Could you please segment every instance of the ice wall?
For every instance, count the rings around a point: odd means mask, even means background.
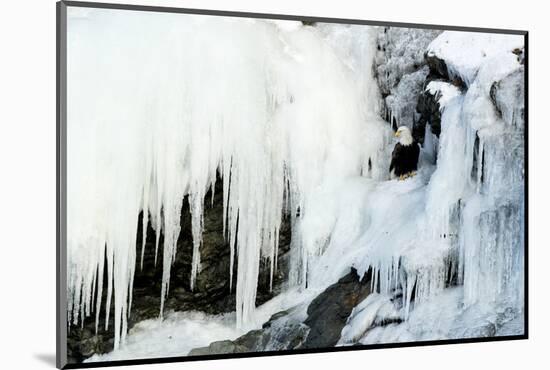
[[[453,73],[469,82],[464,92],[449,81],[432,81],[425,88],[437,97],[442,112],[441,131],[435,168],[421,159],[419,173],[416,177],[403,183],[392,181],[379,184],[365,196],[367,201],[358,205],[362,220],[367,220],[350,247],[348,240],[335,238],[331,233],[328,255],[347,247],[344,265],[354,265],[360,273],[373,271],[373,289],[390,298],[404,323],[380,324],[374,329],[379,306],[369,305],[372,309],[361,311],[368,301],[355,308],[361,315],[353,314],[342,334],[341,344],[360,341],[366,343],[491,336],[507,321],[521,318],[523,313],[524,239],[524,93],[523,40],[522,36],[465,34],[460,32],[444,32],[428,47],[428,52],[442,58],[443,62],[452,67]],[[446,310],[445,323],[436,324],[434,310]],[[477,64],[462,62],[471,51]],[[395,313],[391,311],[387,319],[394,320]],[[466,45],[465,38],[477,40]],[[490,323],[491,329],[478,329]],[[384,322],[384,315],[377,320]]]
[[[189,200],[192,217],[193,248],[191,286],[201,267],[200,258],[204,196],[219,174],[223,181],[224,229],[230,245],[231,266],[237,263],[236,290],[236,323],[240,331],[257,322],[255,300],[260,257],[269,259],[273,274],[277,267],[278,232],[283,214],[291,215],[292,232],[290,285],[317,292],[356,267],[360,275],[371,272],[372,287],[383,301],[358,307],[341,343],[356,341],[369,326],[384,321],[384,312],[422,326],[422,312],[428,312],[441,296],[448,297],[456,318],[464,308],[482,304],[500,310],[523,311],[523,88],[520,38],[502,35],[468,44],[461,32],[445,32],[433,41],[427,52],[445,61],[452,74],[468,83],[464,92],[448,81],[433,81],[425,88],[438,96],[442,114],[440,140],[427,131],[417,176],[404,182],[387,181],[392,145],[390,125],[380,120],[380,95],[372,74],[378,28],[322,24],[312,27],[295,22],[252,20],[189,15],[69,9],[68,68],[68,308],[71,325],[94,313],[98,324],[100,308],[105,304],[108,326],[110,307],[114,304],[115,348],[125,341],[135,265],[143,255],[144,244],[136,248],[136,230],[140,211],[156,232],[156,248],[163,250],[161,310],[169,290],[170,268],[176,252],[182,201]],[[460,57],[467,46],[475,48],[476,65]],[[408,339],[411,327],[394,329]],[[429,32],[418,41],[425,44],[436,35]],[[411,62],[424,53],[403,54]],[[449,292],[449,285],[459,285],[460,292]],[[386,46],[400,51],[404,44]],[[393,112],[405,107],[396,101]],[[103,289],[107,289],[107,302],[102,302]],[[396,76],[390,65],[386,77]],[[233,281],[232,266],[226,276]]]
[[[236,292],[237,326],[246,326],[254,312],[259,261],[261,257],[270,258],[274,270],[282,212],[286,209],[294,218],[299,210],[304,215],[310,212],[313,193],[328,179],[335,182],[364,173],[372,177],[381,177],[383,165],[378,165],[387,133],[366,104],[372,100],[371,77],[362,70],[368,62],[371,29],[364,27],[355,28],[353,44],[364,42],[361,64],[350,65],[343,62],[341,53],[354,49],[335,51],[326,32],[296,23],[186,15],[69,8],[68,37],[68,307],[70,323],[76,324],[95,311],[97,323],[101,305],[106,304],[107,319],[114,296],[115,349],[126,339],[127,317],[131,309],[134,269],[144,247],[136,251],[136,229],[139,212],[144,211],[144,227],[149,221],[156,232],[156,248],[163,248],[161,314],[165,297],[169,290],[170,267],[175,255],[182,201],[188,196],[192,215],[193,251],[191,287],[200,268],[200,255],[204,196],[219,172],[223,179],[224,203],[224,228],[231,246],[231,264],[237,263]],[[307,270],[307,249],[297,248],[302,257],[295,263],[298,275]],[[107,303],[101,300],[104,283],[107,288]],[[359,80],[353,71],[363,73]],[[165,240],[160,246],[161,232]]]

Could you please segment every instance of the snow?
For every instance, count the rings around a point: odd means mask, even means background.
[[[166,315],[163,320],[155,319],[144,320],[138,323],[129,331],[126,343],[121,348],[106,354],[94,355],[84,362],[111,361],[130,359],[142,359],[181,356],[187,355],[192,349],[205,346],[214,341],[229,339],[235,339],[245,333],[235,327],[235,313],[215,316],[193,311],[185,312],[171,312]]]
[[[372,72],[378,28],[362,26],[317,25],[191,15],[97,10],[73,13],[69,6],[68,61],[68,308],[70,324],[76,325],[95,312],[97,324],[100,308],[114,306],[115,352],[93,360],[178,355],[220,339],[230,339],[262,325],[273,313],[292,308],[295,315],[304,321],[308,304],[314,296],[355,267],[361,277],[371,271],[373,293],[355,309],[342,333],[340,344],[387,342],[476,336],[521,328],[517,321],[523,310],[523,132],[519,110],[497,112],[490,98],[492,84],[503,79],[515,87],[515,74],[523,68],[512,49],[523,45],[516,36],[445,32],[429,44],[428,52],[445,60],[450,72],[464,80],[469,88],[463,92],[448,82],[432,81],[425,88],[438,97],[442,114],[440,140],[428,134],[417,175],[404,181],[389,180],[389,161],[394,142],[389,125],[380,119],[381,97]],[[187,198],[192,218],[193,249],[191,287],[201,268],[200,260],[204,196],[219,176],[223,179],[224,231],[230,244],[231,266],[226,277],[232,281],[233,264],[237,263],[235,314],[213,317],[198,313],[163,313],[164,300],[170,289],[170,268],[175,256],[182,203]],[[161,318],[138,323],[128,334],[127,320],[131,307],[134,270],[137,262],[136,227],[141,211],[156,232],[156,248],[163,248]],[[284,292],[262,306],[255,307],[260,258],[269,258],[274,274],[282,214],[290,213],[292,228],[290,280]],[[496,93],[502,106],[518,104],[518,94]],[[427,72],[411,70],[410,86]],[[412,88],[400,85],[394,92],[400,97]],[[437,35],[430,32],[418,42],[426,44]],[[107,290],[107,303],[101,300],[103,285]],[[405,321],[382,326],[391,318]],[[417,54],[405,56],[409,62],[419,59]]]
[[[442,109],[451,103],[452,99],[460,94],[460,90],[455,86],[447,82],[434,80],[428,83],[425,90],[429,92],[430,94],[438,97],[437,100],[439,104]]]
[[[489,59],[506,51],[510,52],[515,49],[522,49],[524,40],[522,35],[510,35],[490,33],[485,33],[458,31],[445,31],[434,40],[428,47],[428,55],[436,57],[445,61],[451,78],[458,77],[464,81],[469,87],[475,79],[479,68]]]

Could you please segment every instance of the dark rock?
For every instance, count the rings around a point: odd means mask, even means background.
[[[432,79],[440,79],[450,81],[448,69],[445,61],[432,54],[426,53],[425,56],[425,60],[430,70],[430,75]]]
[[[353,308],[370,294],[370,279],[366,277],[361,280],[356,271],[353,267],[351,272],[329,287],[312,301],[307,310],[308,316],[304,322],[310,329],[309,333],[302,347],[305,348],[323,348],[335,346],[339,339],[343,328]]]
[[[458,76],[450,74],[447,66],[445,60],[438,58],[435,54],[425,53],[425,61],[429,68],[429,74],[427,78],[427,82],[434,80],[441,80],[449,82],[458,87],[461,91],[465,91],[467,87],[466,83]]]
[[[419,119],[414,122],[412,133],[415,140],[423,145],[424,141],[426,124],[430,124],[431,132],[438,138],[441,132],[441,117],[440,106],[438,102],[438,97],[425,89],[422,94],[419,95],[416,110],[420,115]]]
[[[524,47],[522,48],[517,48],[513,50],[512,49],[512,53],[518,56],[518,62],[522,65],[524,65],[525,61],[525,49]]]
[[[292,317],[291,313],[287,311],[283,311],[273,315],[268,322],[264,323],[262,329],[252,331],[237,339],[235,342],[246,347],[251,351],[275,351],[299,348],[307,336],[310,328]]]
[[[203,347],[194,349],[190,351],[189,356],[198,356],[214,354],[242,353],[248,351],[246,347],[241,346],[232,341],[228,340],[220,341],[211,343],[208,347]]]
[[[67,341],[69,351],[68,352],[68,360],[72,363],[80,362],[96,353],[103,353],[107,351],[112,350],[114,339],[106,337],[103,335],[95,335],[95,329],[88,328],[86,327],[82,328],[74,328],[68,336]]]
[[[414,122],[413,127],[413,136],[415,140],[423,144],[425,134],[426,124],[430,124],[431,132],[438,138],[441,131],[441,116],[440,107],[438,102],[439,98],[438,94],[433,94],[424,89],[431,81],[441,81],[449,83],[455,86],[463,92],[467,90],[467,85],[459,76],[451,76],[445,61],[430,53],[425,53],[425,61],[429,68],[429,73],[425,80],[423,91],[418,97],[416,110],[420,115],[419,119]]]
[[[308,20],[302,20],[301,23],[305,26],[315,26],[317,22]]]
[[[286,311],[282,311],[273,315],[268,322],[264,323],[261,329],[253,330],[240,337],[233,341],[226,340],[211,343],[210,346],[193,349],[189,354],[190,356],[229,353],[255,352],[262,351],[276,351],[300,348],[309,331],[309,327],[293,318],[290,312]]]

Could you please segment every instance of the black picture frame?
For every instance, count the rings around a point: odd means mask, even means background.
[[[525,30],[499,29],[411,23],[304,16],[211,10],[168,7],[73,1],[59,1],[56,5],[57,46],[56,55],[56,121],[57,125],[56,158],[56,212],[56,302],[57,306],[56,317],[56,367],[62,369],[70,369],[197,361],[300,354],[394,348],[519,340],[529,339],[529,292],[528,203],[529,198],[528,175],[529,170],[528,149],[529,112],[528,97],[529,45],[528,40],[529,32]],[[519,35],[524,36],[525,54],[524,64],[525,98],[525,126],[524,130],[525,164],[524,183],[525,187],[524,218],[524,334],[507,336],[407,342],[322,348],[225,354],[138,359],[71,364],[67,364],[67,296],[66,292],[67,240],[66,236],[67,228],[67,136],[66,131],[67,103],[67,7],[83,7],[90,8],[206,15],[230,17],[268,19],[381,26],[399,27]]]

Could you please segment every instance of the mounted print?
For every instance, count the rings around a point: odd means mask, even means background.
[[[67,368],[332,351],[527,338],[527,187],[527,32],[319,18],[61,1],[58,10],[58,366]]]

